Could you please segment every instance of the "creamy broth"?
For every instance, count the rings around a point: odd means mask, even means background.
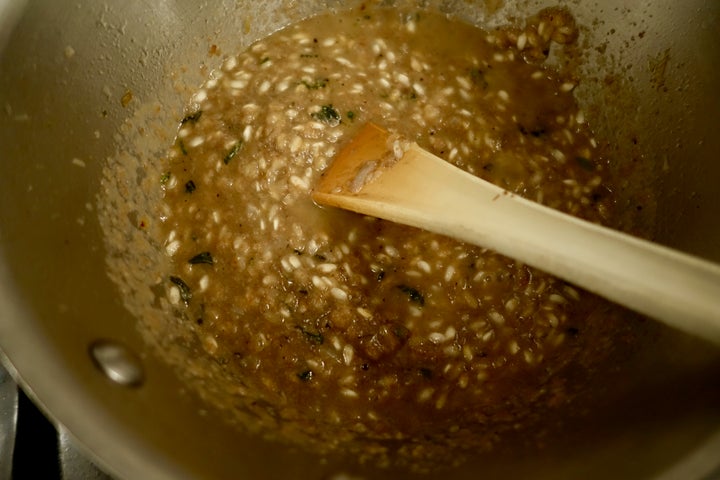
[[[252,412],[273,436],[323,452],[342,451],[382,464],[427,464],[462,458],[461,451],[490,451],[506,432],[531,430],[546,413],[564,408],[613,351],[614,336],[630,335],[629,323],[606,303],[562,281],[487,250],[416,229],[313,205],[309,191],[340,149],[365,122],[372,121],[401,134],[457,166],[520,195],[589,220],[613,226],[616,219],[612,170],[572,94],[578,79],[543,66],[551,42],[573,42],[578,32],[571,18],[561,10],[548,10],[528,22],[528,27],[489,33],[439,14],[391,9],[366,9],[318,16],[281,30],[228,60],[193,97],[155,187],[162,190],[162,254],[171,259],[169,271],[159,273],[161,303],[180,320],[177,327],[216,365],[195,388],[226,384],[232,400],[217,398],[220,407]],[[247,426],[249,421],[238,412],[238,424]]]

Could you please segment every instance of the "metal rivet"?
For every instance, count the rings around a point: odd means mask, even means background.
[[[113,382],[123,386],[134,387],[140,386],[144,380],[144,374],[142,366],[139,359],[131,350],[115,341],[109,340],[99,340],[90,345],[89,351],[90,356],[98,369],[109,379]]]

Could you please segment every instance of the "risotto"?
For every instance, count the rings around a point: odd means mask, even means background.
[[[171,260],[156,288],[160,302],[214,368],[199,388],[225,384],[233,400],[220,402],[225,409],[254,412],[252,418],[277,437],[324,452],[341,451],[384,464],[444,462],[449,452],[490,451],[506,433],[529,428],[547,413],[570,404],[583,380],[611,354],[612,337],[625,329],[608,304],[558,279],[487,250],[424,231],[313,204],[310,191],[344,144],[369,120],[414,141],[452,164],[527,198],[583,218],[613,226],[615,212],[612,171],[574,97],[577,79],[543,65],[552,45],[572,43],[578,35],[573,19],[562,10],[549,9],[528,20],[524,28],[509,28],[490,33],[440,14],[383,8],[364,8],[310,18],[277,32],[227,60],[193,96],[153,188],[160,190],[161,254]]]

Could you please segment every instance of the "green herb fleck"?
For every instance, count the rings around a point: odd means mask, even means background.
[[[587,158],[581,156],[577,156],[576,160],[580,167],[588,171],[593,171],[595,167],[592,161]]]
[[[188,155],[188,152],[185,145],[183,140],[182,139],[178,139],[177,144],[179,149],[183,156],[184,155]]]
[[[270,57],[268,56],[264,57],[259,61],[260,66],[261,65],[269,61],[270,59]]]
[[[224,164],[229,164],[232,159],[236,156],[240,149],[242,145],[242,141],[239,141],[234,144],[232,148],[226,155],[223,160]]]
[[[541,127],[537,127],[533,129],[529,130],[525,127],[523,125],[519,125],[519,127],[518,127],[520,131],[523,135],[531,135],[536,138],[538,138],[542,136],[546,133],[545,129]]]
[[[214,264],[214,260],[210,252],[202,252],[192,257],[188,262],[193,265],[200,264],[207,264],[212,265]]]
[[[353,111],[348,111],[346,114],[347,118],[350,120],[354,120],[356,116],[355,112]]]
[[[193,180],[189,180],[185,185],[185,189],[186,193],[192,193],[196,190],[196,186]]]
[[[313,118],[317,120],[327,124],[331,126],[337,126],[341,122],[341,118],[339,112],[333,107],[332,103],[327,105],[323,105],[319,111],[311,114]]]
[[[308,369],[301,372],[297,374],[297,376],[300,380],[304,381],[308,381],[312,380],[313,376],[313,371]]]
[[[322,334],[318,332],[309,331],[302,326],[295,327],[300,330],[307,340],[316,345],[322,345],[324,342],[324,338]]]
[[[167,184],[171,177],[171,173],[170,172],[166,172],[161,175],[160,180],[161,185],[163,185]]]
[[[180,278],[175,276],[170,276],[169,279],[171,282],[177,286],[180,292],[180,296],[187,307],[192,299],[192,294],[190,289],[188,285]]]
[[[405,285],[398,285],[398,289],[402,292],[407,295],[410,301],[424,307],[425,301],[424,296],[416,289],[412,287]]]
[[[196,123],[200,118],[202,114],[202,110],[199,110],[191,114],[186,115],[181,121],[181,125],[183,125],[189,122],[192,123]]]
[[[396,324],[394,324],[393,327],[392,331],[395,336],[399,339],[403,341],[408,339],[410,335],[410,333],[409,329],[402,325]]]
[[[485,90],[488,88],[489,84],[486,79],[484,71],[478,68],[471,68],[470,71],[470,76],[473,83],[478,86],[482,89]]]
[[[433,376],[433,371],[429,368],[421,367],[419,370],[420,375],[424,378],[427,379],[431,379]]]
[[[300,58],[318,58],[319,55],[316,53],[305,53],[300,55]]]
[[[310,90],[315,90],[319,89],[324,88],[326,87],[329,81],[329,78],[319,78],[312,81],[314,82],[309,82],[305,80],[300,81],[304,86]]]

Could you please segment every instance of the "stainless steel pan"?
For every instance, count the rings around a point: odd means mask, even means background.
[[[165,106],[168,134],[189,93],[222,58],[207,55],[210,44],[229,54],[288,22],[322,10],[354,3],[337,1],[236,1],[196,2],[191,0],[127,1],[39,0],[26,4],[5,0],[0,5],[3,48],[0,57],[0,341],[9,369],[54,421],[64,425],[80,445],[106,469],[121,478],[278,478],[282,475],[324,478],[343,472],[371,475],[345,463],[320,463],[315,457],[237,433],[187,392],[168,366],[147,349],[118,293],[105,274],[103,241],[93,208],[103,161],[117,151],[120,127],[141,104],[156,100]],[[618,156],[632,157],[660,174],[658,241],[710,259],[720,261],[720,134],[720,3],[714,0],[627,2],[620,0],[574,0],[568,5],[586,29],[588,81],[579,93],[604,137],[615,140]],[[608,478],[703,478],[720,465],[720,353],[704,343],[670,332],[659,336],[654,351],[640,354],[626,381],[607,387],[602,408],[566,436],[552,440],[546,451],[517,458],[512,452],[478,459],[448,474],[458,477]],[[436,4],[482,24],[501,24],[510,16],[533,13],[551,1],[469,1],[418,2]],[[146,155],[166,146],[148,137]],[[133,101],[124,108],[120,97],[131,90]],[[396,472],[371,476],[397,478]],[[15,12],[19,23],[9,30]]]

